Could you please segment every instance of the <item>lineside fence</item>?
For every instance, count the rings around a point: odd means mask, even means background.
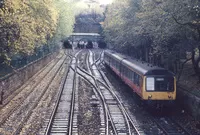
[[[58,45],[52,46],[46,45],[44,45],[35,49],[34,54],[30,55],[18,54],[14,55],[11,59],[10,65],[2,64],[0,64],[0,80],[7,75],[12,73],[13,71],[21,68],[29,64],[30,63],[31,63],[40,59],[54,52],[59,50],[60,46]]]

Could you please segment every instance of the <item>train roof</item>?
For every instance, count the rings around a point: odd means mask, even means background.
[[[140,61],[136,59],[131,58],[127,56],[123,55],[119,53],[113,52],[115,51],[106,50],[105,53],[111,56],[119,61],[123,61],[121,62],[124,66],[125,65],[131,69],[133,69],[137,72],[143,75],[170,75],[174,76],[174,74],[172,72],[165,69],[157,66],[152,66],[154,65],[141,61]]]
[[[115,60],[120,61],[124,59],[126,59],[126,57],[125,56],[115,52],[114,51],[106,50],[105,53],[106,54],[114,58]]]

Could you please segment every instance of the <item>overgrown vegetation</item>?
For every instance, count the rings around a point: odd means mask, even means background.
[[[194,69],[200,80],[200,57],[199,53],[200,45],[200,2],[197,0],[134,0],[124,0],[122,1],[116,0],[113,4],[108,7],[105,15],[106,15],[104,26],[104,35],[109,46],[119,51],[123,50],[123,52],[133,56],[139,59],[161,66],[165,67],[177,73],[177,69],[181,68],[181,60],[184,59],[188,60],[192,58]],[[190,56],[186,58],[186,52],[191,52]]]
[[[44,1],[38,0],[25,0],[27,1],[19,0],[4,0],[0,10],[0,63],[9,63],[12,57],[16,55],[22,54],[27,55],[32,55],[36,49],[41,46],[46,45],[50,48],[55,44],[55,40],[58,41],[64,37],[64,36],[68,35],[72,32],[73,28],[74,20],[74,15],[72,11],[72,3],[69,3],[64,0],[42,0]]]

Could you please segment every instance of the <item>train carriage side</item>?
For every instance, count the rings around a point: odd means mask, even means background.
[[[110,52],[109,54],[106,50],[104,53],[104,61],[107,66],[110,66],[111,57]]]
[[[144,100],[148,100],[148,101],[152,100],[157,101],[164,100],[164,101],[168,100],[172,100],[172,101],[176,99],[176,80],[173,74],[169,71],[163,68],[158,67],[154,66],[149,66],[149,64],[147,63],[140,62],[136,60],[129,59],[122,55],[110,51],[106,52],[105,50],[104,59],[105,63],[128,85],[132,88],[134,92],[135,92]]]
[[[136,64],[132,63],[127,59],[123,59],[121,63],[121,75],[120,75],[123,81],[132,88],[133,91],[137,93],[141,98],[142,96],[142,91],[143,83],[142,79],[143,81],[143,77],[142,73],[135,69],[139,68]]]
[[[104,56],[104,61],[119,77],[120,75],[120,64],[123,58],[116,54],[117,53],[105,51]]]
[[[124,81],[127,84],[132,88],[134,92],[135,92],[144,100],[175,100],[176,98],[176,80],[173,73],[163,68],[158,67],[154,66],[150,66],[146,63],[139,62],[135,60],[124,59],[121,64],[122,68],[121,73],[121,77]]]

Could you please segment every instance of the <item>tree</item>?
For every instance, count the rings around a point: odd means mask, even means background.
[[[35,49],[46,44],[48,47],[55,46],[55,42],[57,42],[61,39],[70,34],[73,30],[74,19],[74,15],[72,9],[71,3],[69,3],[64,0],[42,0],[44,1],[38,0],[25,0],[27,1],[17,0],[14,1],[10,0],[4,0],[3,6],[1,6],[0,11],[0,63],[8,63],[15,54],[33,55]]]
[[[55,31],[56,26],[57,22],[57,12],[54,5],[52,0],[48,0],[40,2],[39,0],[31,1],[32,0],[26,1],[17,0],[15,1],[5,0],[4,5],[4,7],[0,9],[0,38],[1,46],[0,53],[1,59],[2,61],[9,60],[9,58],[11,58],[13,54],[20,53],[31,54],[34,52],[34,48],[46,42],[47,39],[52,36],[52,35]]]
[[[179,57],[180,50],[185,52],[188,51],[192,52],[192,60],[196,74],[200,77],[198,66],[198,57],[196,61],[195,58],[195,50],[198,50],[199,42],[200,38],[199,37],[200,33],[198,20],[199,20],[199,7],[198,5],[200,4],[198,0],[193,1],[191,0],[179,0],[175,1],[171,0],[163,1],[165,0],[154,0],[150,1],[146,0],[145,3],[146,5],[143,12],[144,13],[149,15],[143,18],[143,27],[147,25],[146,29],[152,37],[153,39],[154,54],[158,54],[159,53],[167,57],[173,56],[172,61],[172,63],[175,62],[181,58],[177,57],[178,55]]]
[[[198,54],[200,49],[199,44],[200,36],[200,17],[199,19],[200,12],[199,8],[200,4],[198,0],[176,0],[178,1],[170,0],[126,0],[122,1],[116,1],[111,5],[107,9],[105,14],[104,33],[108,45],[115,49],[119,51],[123,50],[127,52],[135,57],[152,63],[157,65],[164,66],[174,71],[174,66],[178,67],[174,64],[180,61],[180,55],[188,51],[192,52],[192,59],[195,71],[200,77],[200,71],[198,66],[200,59]]]
[[[73,32],[73,29],[75,21],[75,15],[74,10],[77,10],[73,8],[75,5],[75,3],[70,3],[64,0],[57,0],[56,3],[56,7],[58,11],[59,15],[57,26],[56,34],[57,40],[63,40],[69,35]]]

